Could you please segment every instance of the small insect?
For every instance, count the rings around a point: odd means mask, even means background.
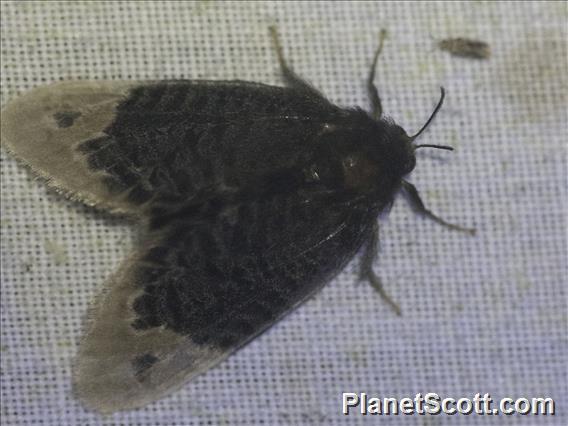
[[[449,39],[444,39],[437,42],[439,48],[448,52],[456,56],[475,59],[487,59],[490,55],[490,48],[488,44],[482,41],[464,38],[447,38]]]
[[[346,109],[333,105],[322,94],[295,74],[285,61],[275,28],[270,29],[287,88],[237,81],[145,81],[65,82],[39,88],[11,102],[2,113],[2,141],[5,146],[57,190],[91,206],[131,216],[141,224],[145,238],[109,281],[95,305],[74,368],[74,386],[79,398],[89,407],[104,413],[139,407],[168,394],[188,380],[214,366],[299,305],[334,276],[364,245],[366,249],[362,275],[390,302],[371,266],[378,245],[377,215],[392,203],[397,190],[405,191],[417,211],[450,228],[469,231],[444,221],[425,208],[414,186],[403,178],[414,169],[416,148],[452,149],[445,146],[413,144],[441,108],[445,91],[427,123],[412,137],[384,115],[374,80],[376,64],[386,35],[382,33],[367,82],[373,108],[371,114],[359,109]]]

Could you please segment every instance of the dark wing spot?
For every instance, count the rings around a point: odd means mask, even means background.
[[[72,126],[77,118],[78,118],[82,115],[80,112],[64,111],[54,113],[53,117],[56,123],[59,128],[67,128]]]
[[[160,359],[155,356],[149,353],[136,357],[132,362],[132,368],[133,366],[135,376],[138,378],[146,371],[156,363]]]

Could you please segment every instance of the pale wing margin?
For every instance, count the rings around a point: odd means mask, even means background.
[[[98,299],[91,313],[85,339],[81,344],[74,372],[75,391],[86,406],[100,412],[107,413],[140,407],[170,393],[192,378],[208,370],[269,327],[312,295],[343,267],[361,245],[360,234],[354,238],[343,214],[308,233],[298,223],[301,217],[321,222],[322,204],[293,204],[291,209],[284,208],[285,203],[265,202],[249,208],[245,204],[239,209],[230,206],[213,220],[175,225],[146,239],[136,253],[125,262],[105,286],[106,290]],[[152,308],[139,309],[141,298],[152,293],[160,306],[160,322],[152,321]],[[344,251],[330,263],[330,257],[339,247]],[[227,340],[236,333],[237,338]]]
[[[104,173],[94,171],[88,167],[86,156],[76,148],[84,141],[102,136],[104,131],[112,122],[116,114],[116,107],[127,98],[131,88],[147,83],[136,81],[72,81],[52,84],[34,89],[10,102],[1,112],[1,144],[27,165],[38,175],[45,179],[49,185],[70,198],[81,201],[89,205],[119,213],[136,214],[136,209],[125,200],[126,194],[111,193],[103,181]]]
[[[101,413],[109,413],[141,407],[160,398],[182,386],[187,380],[207,370],[231,354],[216,348],[196,345],[188,338],[162,327],[145,330],[136,330],[131,326],[136,317],[132,309],[133,301],[143,292],[136,280],[136,271],[144,263],[142,250],[124,262],[106,285],[106,292],[100,295],[93,309],[92,316],[85,338],[81,345],[74,370],[74,391],[86,406]]]
[[[145,265],[144,253],[149,250],[142,250],[126,261],[106,284],[105,289],[93,306],[86,334],[79,351],[74,370],[74,392],[87,407],[104,414],[142,407],[172,393],[193,378],[205,372],[223,361],[244,343],[228,348],[221,348],[214,345],[200,345],[193,343],[189,337],[174,332],[162,326],[138,331],[132,325],[137,317],[132,308],[134,300],[143,293],[143,289],[135,276]],[[273,319],[272,325],[313,295],[326,281],[322,281],[320,285],[303,294],[290,308]],[[247,340],[251,340],[267,328],[260,328],[251,333]],[[186,285],[200,285],[194,277]],[[152,247],[151,243],[144,246]]]

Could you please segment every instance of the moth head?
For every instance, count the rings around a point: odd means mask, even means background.
[[[339,190],[360,194],[367,194],[381,198],[388,196],[400,185],[402,178],[413,170],[416,164],[415,149],[428,147],[452,150],[451,147],[436,145],[417,145],[413,143],[430,124],[441,107],[444,99],[444,92],[442,88],[442,95],[434,111],[421,129],[414,136],[409,136],[406,131],[389,118],[383,117],[377,120],[370,119],[366,113],[350,115],[347,123],[338,123],[334,125],[327,125],[319,136],[318,147],[304,172],[309,181],[316,182],[330,189]]]
[[[404,129],[388,119],[380,119],[379,122],[383,124],[384,128],[380,135],[383,135],[379,144],[385,146],[382,150],[383,157],[387,158],[390,167],[386,166],[391,174],[399,179],[413,171],[416,164],[415,150],[421,148],[432,148],[448,150],[453,150],[452,147],[442,145],[424,144],[416,145],[414,142],[430,125],[441,108],[445,97],[445,91],[441,87],[441,95],[437,105],[427,121],[418,132],[411,136],[407,134]]]
[[[304,172],[309,181],[330,190],[344,194],[349,197],[352,195],[369,194],[386,190],[394,185],[399,167],[412,169],[414,165],[414,157],[412,149],[405,153],[405,145],[395,144],[395,140],[406,135],[404,131],[393,123],[388,123],[384,121],[376,122],[372,121],[361,110],[350,116],[349,124],[340,123],[319,136],[316,150],[312,154],[307,167]]]
[[[441,87],[441,95],[437,105],[429,118],[419,131],[412,136],[410,136],[399,126],[393,123],[393,126],[397,129],[398,133],[397,140],[395,144],[399,146],[399,151],[402,151],[402,155],[407,157],[401,161],[402,167],[400,171],[401,176],[407,175],[414,169],[416,162],[414,151],[420,148],[433,148],[453,151],[453,148],[449,146],[429,144],[423,144],[417,145],[413,143],[430,125],[441,108],[445,97],[445,91],[443,87]]]

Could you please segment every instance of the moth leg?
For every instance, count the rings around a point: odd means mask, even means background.
[[[374,83],[376,68],[379,56],[383,48],[384,41],[387,35],[387,31],[383,29],[380,33],[379,38],[379,45],[375,52],[368,78],[367,83],[367,88],[372,108],[372,115],[375,119],[379,119],[382,114],[382,106],[380,98],[378,92],[378,90]]]
[[[472,228],[468,228],[457,225],[447,222],[436,215],[426,208],[415,186],[408,181],[402,180],[402,187],[407,196],[412,208],[419,213],[450,229],[458,231],[467,233],[471,235],[475,235],[476,230]]]
[[[374,260],[377,256],[379,240],[378,225],[374,224],[370,240],[367,245],[362,262],[361,269],[361,279],[365,279],[368,280],[372,287],[378,292],[381,297],[395,312],[398,316],[402,316],[400,308],[396,302],[394,302],[386,292],[380,279],[374,271],[372,266]]]
[[[321,93],[298,75],[292,69],[288,64],[285,58],[276,26],[270,26],[269,29],[274,44],[282,74],[287,84],[291,86],[314,94],[321,97]]]

